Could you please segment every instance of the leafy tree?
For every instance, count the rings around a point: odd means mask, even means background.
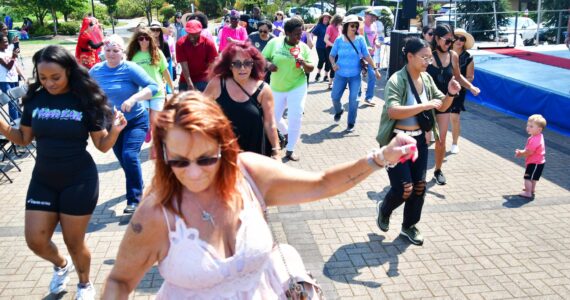
[[[19,12],[24,15],[30,13],[32,13],[37,20],[40,26],[44,26],[44,22],[45,18],[50,11],[48,6],[45,5],[46,1],[42,0],[13,0],[13,7]]]
[[[176,10],[177,11],[183,12],[190,11],[190,4],[188,0],[169,0],[168,3],[172,4]]]
[[[201,11],[209,17],[215,17],[220,16],[222,10],[226,4],[226,0],[204,0],[199,3],[198,7],[200,11]]]
[[[462,26],[466,31],[471,32],[475,39],[484,39],[494,37],[495,22],[493,13],[493,2],[463,1],[465,2],[457,2],[457,11],[462,14],[458,19],[458,27]],[[510,9],[510,4],[508,0],[496,0],[496,11],[500,14],[497,14],[497,25],[500,26],[505,25],[507,21],[508,15],[500,12],[505,12]],[[469,13],[487,13],[483,14],[474,15]]]
[[[87,0],[65,0],[58,4],[59,11],[63,14],[64,20],[66,22],[68,22],[68,18],[71,14],[75,12],[84,10],[87,4]]]

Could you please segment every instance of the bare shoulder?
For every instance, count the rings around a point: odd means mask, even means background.
[[[216,99],[220,96],[221,92],[221,81],[220,76],[215,76],[209,81],[207,86],[204,92],[203,93],[204,95],[211,98],[215,100]]]
[[[129,226],[133,233],[138,234],[142,234],[146,237],[144,239],[155,240],[168,232],[163,211],[163,207],[155,195],[149,194],[143,198],[140,205],[132,217]]]

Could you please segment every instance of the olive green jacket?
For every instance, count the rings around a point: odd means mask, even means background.
[[[392,75],[385,86],[384,97],[385,102],[382,113],[378,133],[376,139],[380,146],[387,145],[390,141],[391,136],[395,127],[397,120],[389,118],[388,109],[395,106],[406,105],[407,99],[407,92],[408,78],[406,72],[406,65],[403,68]],[[426,91],[428,100],[438,99],[443,100],[445,96],[436,86],[431,76],[426,72],[422,72],[420,75],[424,84],[424,88]],[[435,121],[432,129],[435,139],[439,139],[437,121]],[[431,112],[435,120],[436,120],[433,108],[430,112]]]

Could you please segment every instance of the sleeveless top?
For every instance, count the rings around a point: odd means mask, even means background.
[[[283,283],[288,279],[279,274],[279,267],[275,265],[272,233],[260,210],[260,206],[265,209],[263,200],[254,183],[245,169],[240,167],[245,178],[238,181],[238,189],[244,201],[244,207],[239,216],[241,223],[237,233],[235,251],[233,256],[226,258],[220,257],[217,251],[209,244],[200,238],[199,231],[191,227],[187,227],[183,219],[175,214],[175,230],[171,231],[167,210],[162,206],[165,219],[168,226],[170,246],[166,256],[158,265],[159,272],[165,280],[155,299],[284,299],[284,290]]]
[[[427,67],[427,71],[431,76],[434,80],[437,87],[443,94],[447,94],[448,90],[448,85],[453,75],[453,68],[451,60],[449,64],[445,67],[443,67],[441,62],[437,54],[437,51],[433,51],[432,53],[435,60],[437,64],[437,67],[431,64]],[[451,58],[451,53],[450,56]]]
[[[264,131],[263,120],[263,113],[258,97],[265,83],[262,83],[250,98],[244,102],[238,102],[232,99],[227,90],[225,79],[221,79],[221,91],[220,95],[216,100],[229,120],[231,121],[234,133],[238,139],[238,144],[243,151],[248,151],[270,156],[271,150],[271,145],[266,139]],[[265,153],[263,153],[262,148],[263,142],[265,142]]]

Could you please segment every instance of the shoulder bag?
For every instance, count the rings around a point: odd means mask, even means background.
[[[362,73],[365,74],[368,72],[368,63],[361,55],[353,43],[347,35],[345,35],[346,38],[349,42],[359,57],[360,64],[361,70]]]
[[[416,115],[416,118],[420,127],[422,131],[427,132],[431,131],[433,127],[435,122],[433,114],[431,108],[430,110],[421,112]],[[420,97],[417,91],[410,75],[406,69],[406,72],[410,88],[416,100],[416,103],[421,104],[422,102]],[[424,89],[426,89],[425,84],[424,85]]]

